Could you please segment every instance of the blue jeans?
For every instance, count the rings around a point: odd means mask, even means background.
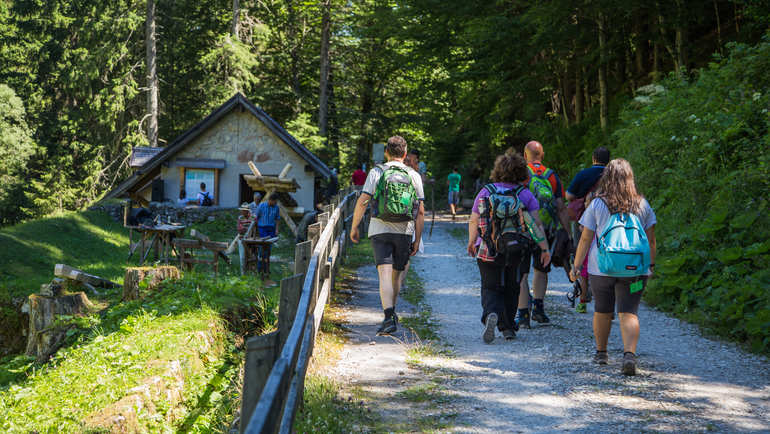
[[[258,256],[257,271],[263,273],[269,273],[269,261],[271,253],[271,246],[265,246],[258,249]],[[276,236],[276,230],[275,226],[258,226],[258,233],[260,237],[272,237]]]

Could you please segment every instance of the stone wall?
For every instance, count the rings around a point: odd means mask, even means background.
[[[191,206],[182,208],[169,203],[150,202],[149,211],[154,215],[161,215],[162,221],[179,222],[188,225],[216,219],[218,215],[227,212],[232,212],[233,208],[217,207],[203,207]],[[124,210],[123,205],[99,205],[89,208],[89,210],[103,212],[107,214],[115,221],[122,222]]]

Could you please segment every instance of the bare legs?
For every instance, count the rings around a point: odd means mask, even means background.
[[[621,332],[624,348],[624,352],[629,352],[636,353],[636,349],[639,337],[639,323],[637,315],[630,313],[619,313]],[[596,342],[597,351],[606,351],[608,339],[610,333],[612,321],[612,313],[594,313],[593,322],[593,326]]]
[[[384,264],[377,267],[379,279],[379,289],[382,307],[386,309],[395,307],[397,298],[401,287],[401,275],[405,273],[404,271],[393,270],[392,264]]]
[[[548,275],[535,269],[533,277],[533,281],[534,299],[544,299],[548,281]],[[528,274],[523,274],[520,288],[521,288],[519,297],[518,306],[519,309],[524,309],[529,307],[529,293]]]

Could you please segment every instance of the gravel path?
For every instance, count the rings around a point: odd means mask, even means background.
[[[451,227],[465,228],[465,223],[437,223],[431,239],[425,238],[425,254],[416,258],[415,267],[425,282],[426,300],[432,307],[434,316],[440,323],[440,335],[453,348],[455,357],[430,359],[428,363],[454,372],[456,378],[448,388],[456,397],[458,432],[633,431],[694,432],[701,431],[737,432],[770,432],[770,366],[767,359],[745,353],[733,345],[701,337],[696,328],[645,306],[640,309],[641,336],[638,348],[641,373],[634,378],[620,375],[622,345],[617,320],[613,325],[609,348],[610,364],[602,367],[589,362],[594,350],[590,314],[577,314],[569,306],[565,294],[571,287],[562,269],[551,272],[546,307],[552,322],[548,325],[533,325],[532,330],[521,330],[515,341],[509,342],[499,337],[489,346],[481,341],[479,278],[477,265],[464,251],[464,243],[447,233]]]
[[[767,359],[745,353],[734,345],[703,338],[695,327],[644,306],[640,309],[641,335],[639,347],[640,375],[626,378],[619,373],[623,348],[616,320],[609,340],[610,364],[602,367],[590,362],[594,350],[590,314],[576,314],[564,296],[571,287],[562,269],[553,270],[545,307],[552,323],[521,331],[512,343],[498,336],[491,345],[481,341],[479,278],[476,262],[464,252],[464,242],[450,236],[449,229],[467,227],[465,223],[437,222],[431,238],[425,237],[425,254],[415,258],[413,266],[425,283],[425,296],[439,325],[439,336],[452,349],[453,357],[422,357],[421,369],[410,368],[405,354],[415,337],[401,334],[395,338],[373,336],[381,317],[374,266],[360,269],[361,285],[347,310],[352,336],[333,372],[349,386],[365,389],[380,402],[372,404],[387,418],[399,418],[410,412],[409,403],[391,399],[428,372],[442,372],[443,390],[452,399],[439,405],[444,414],[451,414],[452,432],[702,432],[770,432],[770,370]],[[400,313],[414,309],[399,302]]]

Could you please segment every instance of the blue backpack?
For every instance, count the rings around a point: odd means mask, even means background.
[[[631,213],[612,213],[601,233],[597,232],[596,242],[598,267],[600,272],[613,277],[632,277],[646,275],[650,264],[650,246],[643,226],[638,216]]]

